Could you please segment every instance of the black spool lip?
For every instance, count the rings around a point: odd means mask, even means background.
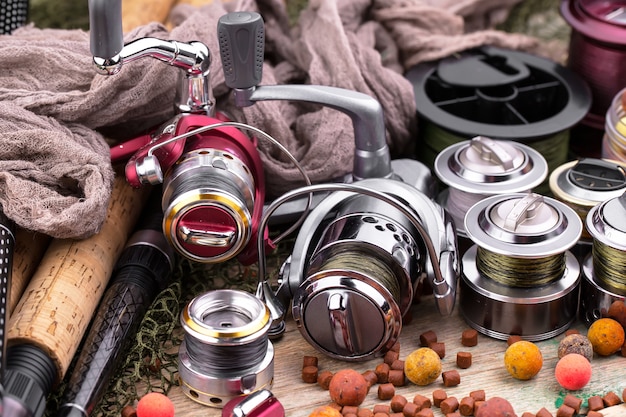
[[[626,45],[626,43],[619,40],[626,40],[626,23],[624,25],[602,18],[601,13],[621,7],[626,7],[626,1],[612,0],[599,2],[590,0],[562,0],[560,7],[560,11],[562,16],[573,29],[585,36],[595,40],[610,44],[621,45]]]
[[[468,119],[445,110],[431,99],[426,89],[427,81],[437,81],[436,72],[441,61],[418,64],[406,73],[406,77],[413,85],[417,111],[420,116],[445,129],[466,136],[484,135],[493,138],[517,140],[521,142],[547,137],[572,127],[585,117],[591,106],[591,92],[589,86],[574,72],[550,60],[526,53],[490,46],[486,46],[462,52],[460,56],[472,59],[483,54],[486,58],[503,56],[514,61],[520,61],[534,71],[549,75],[567,92],[563,107],[553,115],[539,121],[515,124],[491,124]],[[501,78],[498,85],[481,85],[475,87],[484,89],[511,88],[519,89],[517,84],[532,81],[527,79],[520,80],[512,75],[510,84],[505,84]],[[525,93],[531,93],[547,86],[535,85],[523,85]],[[472,103],[474,97],[458,97],[455,104]],[[447,84],[447,87],[468,89],[466,81],[459,81],[459,86]],[[510,105],[505,100],[497,105]],[[470,109],[479,113],[479,109]],[[529,106],[535,105],[529,102]]]

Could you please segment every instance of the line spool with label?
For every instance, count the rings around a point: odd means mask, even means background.
[[[420,136],[418,140],[418,158],[431,168],[437,154],[451,144],[477,136],[485,136],[493,139],[514,140],[529,146],[541,153],[548,163],[549,171],[568,161],[569,141],[569,129],[580,121],[587,113],[591,105],[591,90],[581,78],[570,70],[550,60],[526,53],[488,46],[462,52],[435,62],[421,63],[407,72],[406,76],[413,85],[417,111],[420,117]]]

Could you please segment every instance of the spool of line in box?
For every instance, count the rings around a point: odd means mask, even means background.
[[[451,144],[477,136],[485,136],[493,139],[512,140],[528,145],[542,154],[548,163],[549,172],[568,160],[569,142],[569,129],[580,121],[587,113],[591,104],[591,94],[589,88],[581,78],[570,70],[550,60],[522,52],[486,46],[459,53],[436,62],[422,63],[408,71],[406,76],[413,85],[417,111],[420,118],[420,134],[418,140],[418,158],[431,168],[437,154]],[[548,191],[547,183],[536,191]]]
[[[573,133],[571,147],[577,156],[600,156],[602,133],[605,121],[605,115],[611,104],[613,98],[626,84],[623,79],[623,75],[626,70],[626,11],[623,1],[615,0],[602,1],[586,0],[561,0],[560,11],[564,19],[572,28],[569,46],[567,67],[577,74],[589,85],[592,96],[592,104],[589,111]]]

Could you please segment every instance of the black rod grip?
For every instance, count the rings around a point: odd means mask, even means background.
[[[8,310],[8,301],[10,293],[13,258],[15,243],[15,228],[13,223],[0,209],[0,386],[4,386],[4,374],[6,366],[6,325],[9,319]]]
[[[122,4],[121,0],[88,0],[89,11],[90,31],[90,49],[93,56],[106,59],[112,58],[118,55],[121,51],[124,45],[122,22]]]
[[[221,59],[224,72],[226,85],[231,88],[244,89],[256,86],[261,83],[264,58],[265,35],[263,18],[258,13],[241,11],[228,13],[219,18],[217,28]]]

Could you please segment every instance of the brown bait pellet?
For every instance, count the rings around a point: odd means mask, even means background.
[[[604,403],[601,396],[597,395],[588,398],[588,409],[592,411],[597,411],[602,409],[605,408]]]
[[[390,349],[391,351],[400,352],[400,346],[401,346],[399,341],[396,341],[394,344]]]
[[[378,383],[378,375],[372,370],[368,370],[362,373],[362,374],[365,379],[370,387],[377,383]]]
[[[397,412],[401,412],[408,401],[403,395],[400,395],[396,394],[391,398],[390,405],[392,411]]]
[[[359,409],[357,412],[357,417],[373,417],[374,414],[373,411],[368,408],[359,408]]]
[[[454,412],[446,414],[446,417],[461,417],[461,414],[458,412]]]
[[[393,351],[392,352],[391,350],[386,352],[383,358],[383,362],[386,363],[391,366],[393,362],[399,359],[399,352]]]
[[[462,332],[461,339],[461,343],[463,346],[470,347],[476,346],[478,342],[478,334],[476,330],[474,329],[467,329]]]
[[[414,403],[410,402],[407,402],[404,407],[403,406],[402,412],[405,417],[414,417],[420,410],[418,406]]]
[[[389,417],[389,414],[387,413],[381,412],[377,412],[379,413],[374,413],[373,417]]]
[[[406,417],[401,413],[403,412],[394,412],[390,414],[389,417]]]
[[[384,384],[380,384],[378,387],[377,393],[378,399],[383,400],[388,400],[392,399],[395,394],[395,386],[391,383],[386,383]]]
[[[342,415],[351,414],[357,415],[356,414],[358,411],[358,406],[343,406],[341,411]]]
[[[390,369],[388,379],[388,381],[397,387],[400,387],[405,385],[405,374],[403,370]]]
[[[374,415],[378,414],[379,413],[383,413],[388,415],[391,411],[391,409],[389,405],[385,404],[375,404],[373,408]]]
[[[580,334],[580,331],[577,329],[568,329],[564,334],[566,337],[573,334]]]
[[[456,370],[448,370],[450,371],[445,371],[442,373],[442,377],[444,386],[449,387],[453,387],[459,385],[461,381],[460,375],[458,371]]]
[[[471,397],[476,401],[485,401],[486,399],[486,394],[485,390],[481,389],[479,390],[475,390],[470,392],[469,395]]]
[[[474,407],[475,413],[478,409],[478,408],[486,402],[486,400],[475,400]]]
[[[474,405],[475,401],[472,397],[468,396],[462,398],[459,404],[459,411],[461,415],[466,416],[472,416],[474,412]]]
[[[622,402],[618,395],[611,391],[610,391],[602,397],[605,407],[609,407],[620,404]]]
[[[445,343],[441,342],[434,342],[428,345],[428,347],[435,351],[442,360],[445,356],[446,352],[445,346]]]
[[[553,417],[553,414],[544,407],[543,407],[537,412],[535,417]]]
[[[348,413],[344,413],[342,409],[342,416],[345,417],[357,417],[357,414],[349,412]]]
[[[436,333],[432,330],[429,330],[419,335],[419,338],[421,347],[428,347],[430,343],[432,343],[437,342],[438,338]]]
[[[507,345],[509,346],[519,341],[523,340],[521,336],[517,335],[510,335],[507,339]]]
[[[318,365],[318,357],[314,356],[305,355],[303,358],[303,368],[309,366],[313,366],[317,367]]]
[[[317,378],[317,382],[320,387],[325,390],[329,389],[330,382],[333,376],[333,372],[326,370],[319,372]]]
[[[458,410],[459,404],[459,402],[457,398],[453,396],[449,396],[444,400],[440,403],[440,408],[441,412],[445,415],[449,414]]]
[[[416,394],[413,399],[413,403],[417,405],[420,410],[424,408],[429,408],[433,405],[432,404],[431,400],[427,397],[421,394]]]
[[[302,368],[302,378],[303,382],[308,383],[317,383],[318,377],[318,368],[315,366],[310,365]]]
[[[387,363],[381,363],[376,366],[376,367],[374,371],[376,373],[377,377],[377,382],[380,384],[386,383],[388,382],[390,367]]]
[[[565,398],[564,399],[563,404],[573,408],[575,411],[575,413],[579,413],[583,400],[571,394],[567,394]]]
[[[121,411],[121,416],[124,417],[137,417],[136,410],[133,406],[129,405],[126,405]]]
[[[626,388],[625,388],[622,393],[622,400],[626,402]]]
[[[390,369],[397,370],[404,370],[404,361],[399,359],[397,359],[391,364],[390,365]]]
[[[595,411],[590,411],[587,413],[587,417],[603,417],[603,414],[599,412]]]
[[[432,394],[433,398],[433,405],[436,407],[440,407],[441,402],[447,398],[447,394],[444,390],[440,389],[435,389]]]
[[[432,409],[428,408],[424,408],[417,412],[418,413],[414,416],[417,417],[434,417],[434,413]]]
[[[575,411],[573,408],[563,404],[558,408],[556,413],[556,417],[572,417],[575,415]]]
[[[471,367],[472,363],[472,355],[470,352],[460,351],[461,352],[457,352],[456,360],[456,364],[459,368],[464,369]]]
[[[522,412],[524,413],[520,416],[523,417],[536,417],[536,414],[529,412]]]

